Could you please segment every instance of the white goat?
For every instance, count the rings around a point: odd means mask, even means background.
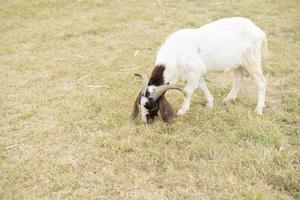
[[[249,19],[238,17],[231,17],[218,20],[203,26],[197,29],[182,29],[170,35],[159,49],[156,60],[150,80],[143,74],[144,79],[142,89],[137,99],[131,116],[135,118],[138,113],[137,103],[140,103],[142,108],[142,119],[146,122],[152,122],[159,109],[164,121],[168,122],[172,120],[172,116],[163,116],[166,109],[172,112],[164,114],[168,115],[172,115],[173,113],[170,107],[163,94],[168,89],[172,89],[174,84],[179,80],[188,80],[184,89],[185,95],[184,101],[177,115],[184,115],[189,109],[192,95],[195,89],[199,86],[207,98],[207,107],[213,107],[214,98],[208,89],[204,80],[203,75],[209,72],[225,72],[234,71],[233,87],[223,102],[226,103],[236,98],[244,75],[249,75],[256,83],[258,94],[258,100],[256,109],[256,113],[261,115],[265,104],[265,98],[266,80],[263,74],[261,65],[262,55],[267,54],[267,41],[266,34]]]

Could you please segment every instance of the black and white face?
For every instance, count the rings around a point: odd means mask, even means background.
[[[152,123],[154,120],[155,116],[159,115],[158,114],[159,106],[158,100],[155,101],[151,96],[157,87],[155,86],[149,86],[147,89],[145,94],[141,94],[140,102],[141,108],[141,113],[142,121],[146,123]]]
[[[158,112],[159,110],[161,116],[164,121],[164,122],[169,123],[172,121],[174,114],[170,105],[165,96],[165,92],[171,89],[175,89],[180,91],[184,93],[180,88],[166,84],[161,85],[157,86],[154,84],[148,85],[149,81],[149,80],[146,75],[134,74],[136,75],[143,78],[143,81],[142,85],[141,90],[135,100],[132,110],[131,114],[131,118],[134,119],[138,116],[139,112],[139,107],[141,107],[141,113],[142,121],[145,123],[151,123],[153,122],[155,117],[158,116]]]

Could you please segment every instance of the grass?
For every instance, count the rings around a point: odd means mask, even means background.
[[[0,6],[0,199],[278,199],[300,199],[300,165],[299,144],[300,122],[300,86],[299,82],[300,68],[300,3],[296,0],[282,1],[278,0],[208,1],[83,1],[1,0]],[[185,116],[176,118],[172,124],[166,126],[160,119],[150,126],[142,124],[140,119],[132,121],[129,114],[141,82],[133,76],[133,72],[144,71],[150,73],[157,49],[169,33],[185,27],[196,27],[217,19],[230,16],[244,16],[250,18],[268,34],[270,55],[264,63],[265,74],[269,74],[266,111],[260,118],[253,113],[256,102],[255,87],[245,83],[237,101],[224,107],[220,102],[230,90],[230,78],[226,75],[208,75],[209,87],[216,100],[212,110],[202,106],[205,101],[202,93],[198,91],[193,98],[191,109]],[[176,96],[171,100],[174,110],[178,110],[183,98],[172,90],[167,96]],[[89,88],[77,84],[76,80],[90,73],[82,82],[86,84],[110,86],[108,88]]]

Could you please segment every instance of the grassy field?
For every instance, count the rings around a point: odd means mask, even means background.
[[[300,21],[300,1],[296,0],[192,1],[136,1],[34,0],[0,0],[0,199],[267,199],[300,199],[300,155],[299,151],[300,117]],[[205,101],[204,95],[198,90],[194,95],[190,111],[185,116],[177,117],[171,125],[165,125],[159,117],[153,125],[143,125],[140,118],[134,121],[130,120],[130,111],[140,86],[140,80],[132,75],[136,72],[150,72],[159,46],[168,35],[180,28],[197,27],[214,20],[230,16],[244,16],[250,18],[268,34],[270,55],[264,62],[264,73],[268,74],[267,105],[264,116],[255,116],[256,92],[251,80],[245,80],[237,101],[225,106],[220,103],[231,88],[231,75],[207,75],[208,85],[215,98],[215,107],[211,109],[204,107]],[[183,97],[172,90],[167,96],[175,96],[171,103],[175,111],[179,110]],[[86,76],[80,83],[105,86],[99,89],[78,84],[77,79]]]

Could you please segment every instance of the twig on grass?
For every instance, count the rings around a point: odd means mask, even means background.
[[[78,54],[79,55],[75,55],[78,57],[83,58],[89,58],[89,57]]]
[[[16,147],[20,146],[18,144],[14,144],[12,145],[6,146],[5,149],[6,150]]]
[[[122,71],[128,71],[138,69],[142,67],[134,67],[132,68],[126,68],[119,70]]]
[[[105,85],[94,85],[86,84],[79,82],[76,83],[78,84],[86,87],[95,88],[111,88],[109,86]]]
[[[139,50],[137,50],[134,55],[135,58],[139,53]]]
[[[90,75],[90,73],[89,73],[87,74],[82,77],[78,79],[77,79],[76,83],[83,86],[93,88],[111,88],[109,86],[105,85],[92,85],[79,82],[84,79]]]
[[[81,81],[82,80],[90,75],[90,73],[89,73],[84,76],[78,79],[77,78],[77,82]]]

